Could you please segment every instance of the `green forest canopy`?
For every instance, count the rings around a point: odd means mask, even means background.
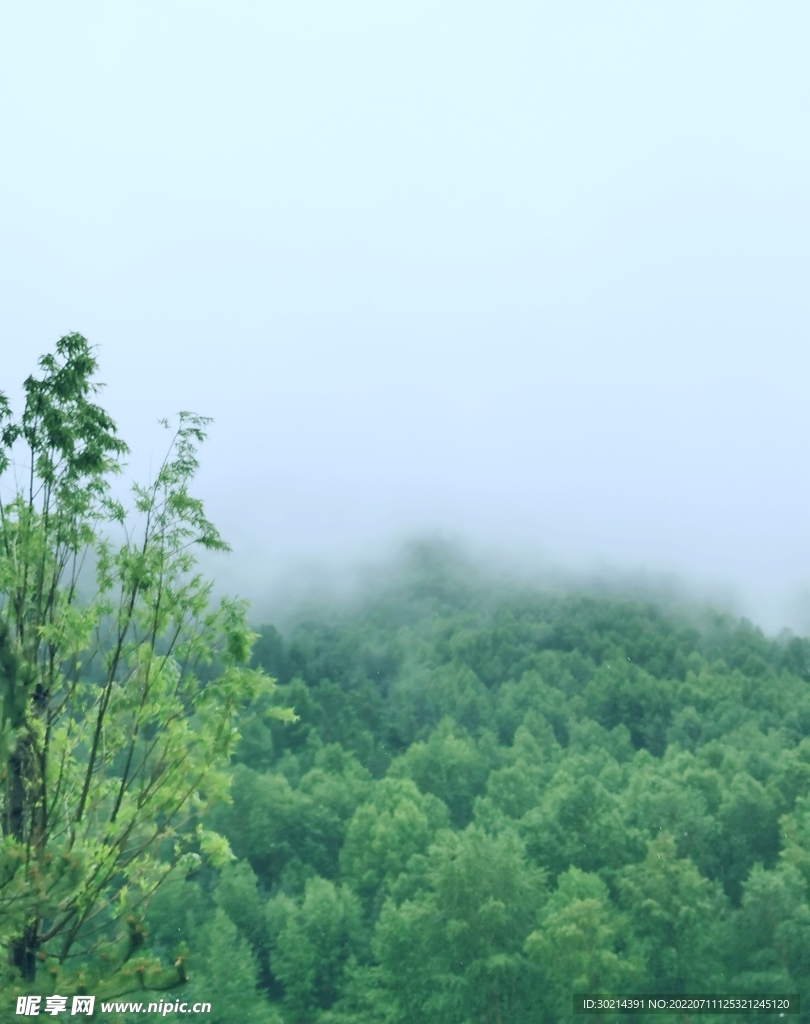
[[[445,549],[417,544],[397,574],[336,610],[314,613],[283,633],[269,625],[250,633],[244,601],[210,602],[211,586],[196,570],[193,549],[227,547],[190,491],[206,419],[181,413],[162,466],[148,486],[134,486],[130,508],[114,499],[109,484],[127,450],[108,415],[94,403],[96,356],[82,335],[66,335],[25,384],[20,419],[0,396],[0,737],[0,951],[0,1021],[13,1018],[14,995],[95,992],[102,999],[181,992],[184,1003],[211,1002],[211,1024],[550,1024],[570,1017],[573,991],[800,993],[810,974],[810,641],[789,635],[770,640],[746,620],[674,609],[629,596],[550,593],[488,577]],[[97,596],[83,597],[80,565],[92,564]],[[113,1024],[140,1015],[99,1006]],[[116,523],[123,538],[114,545],[105,532]]]
[[[191,945],[189,995],[214,1000],[213,1020],[239,1019],[297,1024],[534,1024],[568,1018],[573,991],[726,992],[801,992],[810,973],[810,641],[788,635],[772,640],[748,622],[723,615],[688,616],[636,599],[546,594],[519,585],[494,587],[442,550],[418,546],[398,578],[340,615],[311,617],[284,635],[271,626],[261,628],[253,657],[280,685],[245,712],[233,767],[232,802],[211,810],[208,825],[228,836],[236,860],[220,872],[207,868],[158,892],[149,911],[150,945],[165,958],[181,938]],[[298,711],[294,725],[266,719],[267,701]]]

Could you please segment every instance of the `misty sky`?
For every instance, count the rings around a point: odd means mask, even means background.
[[[216,417],[199,486],[213,517],[235,544],[232,573],[250,580],[250,593],[295,559],[364,557],[407,537],[439,531],[507,551],[540,554],[562,563],[674,570],[707,586],[729,584],[767,627],[810,625],[810,353],[808,322],[810,122],[809,8],[806,3],[684,2],[313,3],[201,2],[79,3],[5,4],[0,30],[0,386],[11,393],[60,335],[76,329],[98,344],[106,395],[140,473],[162,452],[156,419],[185,407]]]

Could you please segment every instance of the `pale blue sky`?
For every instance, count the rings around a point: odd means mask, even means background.
[[[797,596],[810,591],[810,347],[808,343],[810,7],[786,2],[339,3],[8,3],[0,24],[0,386],[10,391],[61,333],[78,329],[99,346],[107,400],[142,469],[158,451],[157,417],[188,407],[217,418],[199,484],[214,516],[236,543],[233,569],[256,594],[282,563],[310,557],[350,558],[423,531],[441,530],[507,550],[540,552],[557,561],[678,570],[691,579],[729,584],[771,628],[783,620],[806,625]]]

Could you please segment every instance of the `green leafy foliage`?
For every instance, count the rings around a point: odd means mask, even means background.
[[[142,987],[159,988],[185,980],[184,956],[164,970],[144,953],[143,911],[154,891],[173,873],[184,875],[204,858],[221,865],[232,857],[226,838],[202,827],[201,817],[209,803],[226,795],[230,781],[226,771],[237,737],[236,719],[246,704],[274,688],[262,670],[248,667],[252,639],[243,602],[226,600],[212,606],[211,585],[196,571],[194,549],[225,550],[226,546],[190,489],[207,420],[184,412],[170,432],[167,455],[151,484],[134,486],[129,510],[111,494],[110,482],[127,450],[108,415],[94,402],[96,361],[84,337],[70,334],[39,362],[41,375],[25,381],[25,405],[18,421],[2,399],[0,534],[0,744],[3,791],[0,860],[0,947],[8,958],[1,984],[7,989],[81,991],[94,984],[99,996]]]
[[[421,792],[410,778],[389,777],[375,782],[369,800],[357,808],[349,823],[340,856],[341,873],[359,895],[367,899],[375,899],[389,893],[407,869],[413,857],[427,852],[439,829],[449,824],[447,806],[432,794]]]
[[[558,877],[556,888],[543,908],[538,929],[530,933],[525,942],[526,953],[537,971],[547,1009],[559,1019],[571,1014],[571,992],[629,992],[635,990],[643,976],[642,968],[643,958],[627,947],[630,931],[626,917],[617,908],[606,885],[599,876],[572,867]]]
[[[2,398],[2,469],[33,467],[25,485],[2,492],[0,571],[0,752],[3,769],[3,844],[0,850],[0,942],[7,952],[6,992],[94,989],[99,994],[185,984],[184,997],[211,1001],[213,1019],[273,1024],[556,1024],[571,1017],[571,994],[580,991],[800,991],[810,979],[810,640],[785,635],[772,640],[745,621],[618,596],[553,595],[489,577],[440,547],[415,546],[397,572],[354,603],[302,621],[285,633],[269,625],[252,634],[239,601],[214,606],[191,557],[195,546],[219,549],[223,543],[189,490],[206,422],[183,415],[155,482],[136,491],[131,512],[113,497],[108,482],[124,452],[110,420],[92,403],[94,362],[84,340],[71,335],[26,386],[26,410],[17,422]]]
[[[261,706],[247,714],[254,731],[235,753],[232,804],[209,817],[257,872],[257,900],[268,908],[267,1000],[288,1019],[330,1024],[377,1024],[431,1020],[472,1024],[556,1022],[570,1017],[572,992],[590,990],[682,991],[775,988],[797,992],[810,972],[810,687],[810,645],[798,637],[769,640],[747,623],[717,616],[699,619],[623,598],[557,597],[491,585],[444,552],[417,550],[396,580],[328,627],[310,618],[286,637],[268,626],[255,650],[284,681],[269,702],[295,702],[300,718],[290,729],[270,722],[258,729]],[[332,945],[316,954],[315,919]],[[374,690],[367,712],[345,713]],[[239,925],[246,938],[256,925]]]
[[[348,886],[337,887],[327,879],[314,877],[307,880],[302,898],[298,901],[280,893],[268,902],[267,917],[271,948],[270,959],[272,973],[284,988],[283,1008],[285,1019],[302,1024],[313,1019],[319,1010],[328,1009],[337,1001],[344,983],[347,967],[361,954],[363,942],[360,901]]]

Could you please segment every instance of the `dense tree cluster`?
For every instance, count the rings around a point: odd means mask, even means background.
[[[748,622],[619,596],[547,593],[485,576],[440,547],[415,547],[396,575],[341,609],[312,615],[288,630],[248,630],[245,603],[227,600],[212,608],[211,587],[196,570],[193,549],[226,547],[190,490],[206,420],[182,413],[157,476],[124,506],[109,488],[126,448],[95,397],[95,358],[84,337],[69,334],[24,384],[24,408],[17,419],[0,393],[0,988],[2,1021],[16,996],[182,992],[184,1003],[212,1002],[211,1024],[553,1024],[571,1016],[573,991],[801,993],[810,968],[810,639],[765,636]]]
[[[253,657],[280,685],[245,712],[233,768],[232,799],[209,812],[208,826],[227,836],[236,859],[219,873],[208,867],[158,892],[149,911],[149,942],[157,955],[167,955],[179,939],[188,942],[191,993],[214,1000],[214,1021],[246,1020],[298,1024],[533,1024],[568,1018],[572,991],[802,991],[810,971],[810,641],[788,636],[770,640],[745,620],[665,612],[649,602],[616,597],[556,596],[486,583],[438,550],[417,548],[400,578],[342,617],[315,616],[284,635],[263,627]],[[295,707],[299,720],[289,725],[265,717],[270,704]]]

